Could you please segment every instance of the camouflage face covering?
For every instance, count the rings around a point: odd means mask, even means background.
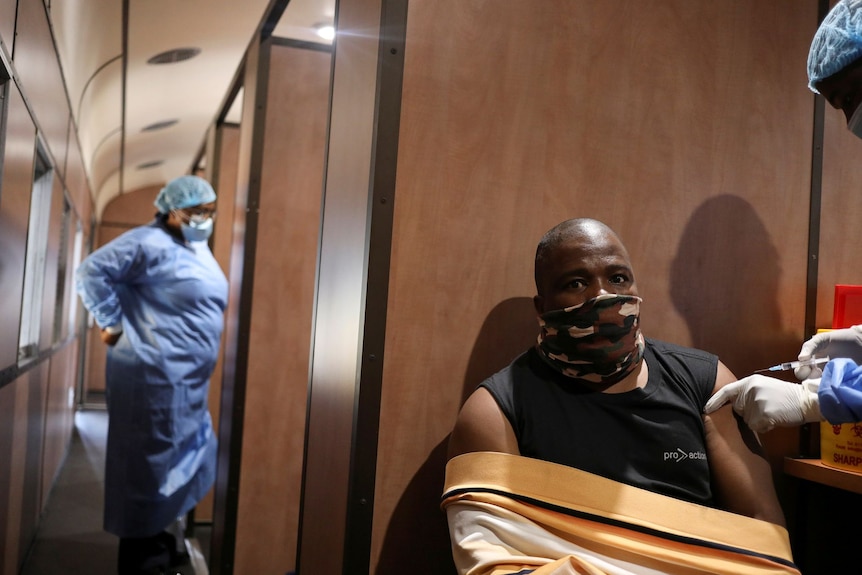
[[[556,370],[567,376],[591,385],[610,385],[623,379],[637,366],[643,356],[644,340],[639,328],[639,305],[642,299],[636,296],[605,294],[589,300],[580,305],[544,313],[539,319],[541,330],[537,345],[541,357]]]

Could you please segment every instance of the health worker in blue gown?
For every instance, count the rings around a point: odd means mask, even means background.
[[[105,530],[120,537],[119,575],[159,574],[186,558],[179,523],[215,483],[216,441],[208,408],[209,379],[217,361],[228,290],[227,281],[206,243],[213,228],[216,195],[210,184],[197,176],[183,176],[169,182],[154,200],[159,212],[151,223],[126,232],[87,257],[76,271],[76,287],[83,303],[101,329],[101,338],[107,345],[106,386],[109,420],[105,477]]]
[[[749,376],[722,388],[705,406],[705,413],[710,413],[729,402],[753,430],[763,432],[778,426],[794,426],[820,421],[822,417],[833,424],[862,421],[862,324],[817,334],[803,344],[797,359],[806,360],[814,356],[831,358],[822,372],[817,367],[801,366],[794,370],[802,385],[792,385],[785,381],[758,374]],[[855,136],[862,138],[862,0],[840,0],[828,13],[812,39],[807,62],[809,90],[822,95],[832,107],[843,112],[848,128]]]

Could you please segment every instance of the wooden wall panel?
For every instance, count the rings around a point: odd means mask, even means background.
[[[259,135],[263,152],[259,219],[246,402],[235,566],[237,573],[283,573],[295,568],[307,393],[312,314],[320,219],[329,87],[330,53],[276,44],[271,47],[265,133]],[[271,359],[278,357],[276,370]]]
[[[11,56],[14,40],[14,30],[17,0],[0,0],[0,42],[5,48],[7,54]]]
[[[253,267],[254,237],[257,225],[257,210],[251,208],[257,203],[256,192],[250,188],[260,180],[253,178],[252,164],[255,142],[256,113],[259,109],[258,86],[261,47],[259,42],[252,42],[245,56],[242,75],[242,99],[239,105],[243,122],[239,130],[235,165],[236,179],[233,192],[234,208],[232,212],[229,254],[228,297],[223,338],[222,375],[222,396],[220,400],[220,417],[218,430],[219,446],[213,517],[210,568],[214,574],[233,573],[238,507],[238,486],[241,462],[243,409],[247,371],[249,316],[251,293],[246,265]],[[225,225],[225,218],[220,217],[220,225]]]
[[[40,0],[19,0],[16,27],[16,43],[13,55],[13,63],[19,76],[23,92],[26,93],[53,161],[53,165],[62,175],[64,172],[71,115],[59,62],[55,49],[44,3]]]
[[[46,431],[49,422],[47,409],[49,388],[48,369],[49,362],[45,361],[33,366],[14,381],[0,389],[0,453],[3,457],[4,465],[0,466],[0,574],[9,575],[17,574],[36,533],[39,521],[53,477],[44,475],[45,465]],[[62,420],[66,422],[64,431],[66,445],[55,444],[52,453],[52,471],[57,469],[70,436],[72,407],[66,399]],[[66,365],[69,386],[74,376],[74,366]],[[62,356],[75,346],[68,346],[56,354]]]
[[[28,382],[22,397],[17,398],[22,402],[15,411],[25,435],[17,439],[23,443],[19,447],[24,449],[23,461],[24,482],[19,492],[21,511],[21,518],[19,528],[19,557],[24,557],[35,536],[43,504],[42,496],[44,436],[46,420],[46,404],[48,393],[49,361],[44,361],[27,371]]]
[[[6,126],[6,135],[2,175],[0,179],[0,248],[0,292],[3,296],[0,300],[0,317],[9,329],[0,330],[0,366],[4,368],[14,364],[17,360],[28,223],[32,191],[33,163],[35,151],[35,127],[16,86],[10,82],[8,92],[9,96]]]
[[[0,571],[5,575],[17,574],[23,557],[20,552],[22,539],[21,526],[22,518],[25,514],[22,495],[25,487],[25,475],[27,452],[27,397],[30,379],[27,373],[14,382],[0,389],[0,439],[0,451],[6,455],[4,460],[6,464],[0,467],[0,496],[4,497],[0,505]]]
[[[862,268],[858,246],[862,238],[862,227],[859,223],[862,219],[862,168],[859,163],[862,152],[862,141],[846,129],[846,120],[843,112],[833,109],[827,102],[825,113],[821,218],[818,270],[816,328],[831,328],[834,308],[834,285],[839,284],[862,285]]]
[[[4,423],[4,437],[0,438],[0,442],[7,446],[8,464],[3,467],[4,484],[8,487],[7,496],[1,507],[5,508],[5,539],[0,545],[4,546],[1,565],[3,574],[17,573],[23,558],[21,554],[22,541],[27,535],[21,531],[22,519],[26,513],[21,495],[24,491],[26,479],[27,443],[27,395],[30,381],[29,372],[12,383],[0,389],[0,408]]]
[[[79,352],[79,343],[75,340],[57,351],[50,359],[47,395],[45,399],[44,442],[41,485],[42,489],[41,498],[43,508],[66,455],[71,439],[74,426],[74,406],[73,397]]]
[[[816,3],[805,1],[694,3],[685,0],[523,3],[426,1],[410,2],[392,256],[372,554],[382,572],[408,557],[431,573],[447,572],[447,540],[437,498],[442,483],[445,442],[463,398],[478,382],[531,343],[536,328],[528,299],[535,293],[531,271],[536,243],[547,229],[565,219],[582,215],[603,220],[618,232],[630,250],[643,302],[642,319],[645,335],[715,351],[738,375],[795,357],[803,338],[812,108],[805,86],[804,63],[816,23]],[[774,441],[774,463],[797,443],[793,432]],[[424,538],[403,525],[425,525]]]
[[[153,204],[162,186],[155,185],[122,194],[112,199],[110,203],[106,205],[101,218],[102,226],[130,228],[150,223],[154,218],[158,210]],[[99,246],[109,241],[100,238]]]
[[[84,361],[85,363],[82,387],[83,403],[89,403],[88,395],[92,393],[99,394],[103,394],[106,388],[105,381],[105,373],[106,351],[105,344],[101,341],[99,328],[91,318],[88,320],[92,323],[86,331],[86,348]]]
[[[236,173],[238,157],[239,131],[238,126],[223,125],[218,127],[217,144],[213,143],[216,148],[212,162],[208,161],[208,167],[217,164],[216,172],[211,181],[218,195],[217,206],[218,213],[215,223],[212,242],[213,255],[225,274],[229,274],[232,239],[232,224],[234,217],[234,200],[236,185]],[[219,357],[210,380],[209,401],[209,408],[213,422],[214,429],[218,430],[221,413],[221,400],[223,373],[223,364],[226,338],[222,337]],[[201,522],[209,522],[213,521],[214,489],[195,507],[195,520]]]
[[[225,274],[229,273],[230,251],[232,240],[232,225],[235,207],[233,203],[236,187],[239,138],[239,127],[235,125],[222,125],[217,128],[217,156],[214,160],[218,163],[217,174],[212,181],[218,197],[217,206],[218,213],[215,223],[212,246],[214,256],[221,266]]]

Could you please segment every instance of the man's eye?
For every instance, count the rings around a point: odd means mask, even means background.
[[[576,279],[574,280],[570,280],[566,285],[566,287],[571,288],[578,289],[583,288],[585,284],[582,279],[581,281],[580,279]]]
[[[612,276],[611,281],[612,283],[617,284],[621,284],[625,283],[629,280],[626,276],[619,274]]]

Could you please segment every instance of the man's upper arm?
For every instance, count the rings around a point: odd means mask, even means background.
[[[507,453],[519,455],[517,441],[511,426],[491,394],[487,389],[481,387],[472,393],[462,408],[450,437],[448,449],[448,459],[467,452],[490,451]]]
[[[719,505],[726,510],[783,525],[785,521],[774,487],[770,465],[764,457],[757,437],[742,420],[736,417],[729,404],[704,417],[707,450],[715,496]],[[714,392],[737,379],[728,368],[719,361]]]

